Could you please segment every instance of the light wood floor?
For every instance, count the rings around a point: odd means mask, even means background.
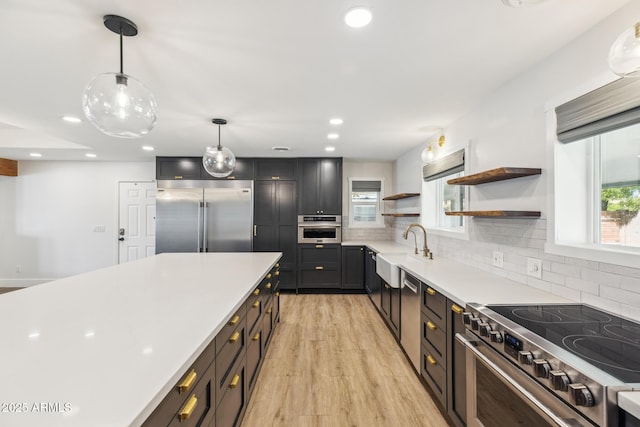
[[[286,295],[281,296],[281,322],[277,327],[241,427],[276,426],[290,427],[323,426],[340,427],[345,426],[364,427],[377,426],[410,427],[439,427],[448,425],[413,371],[409,363],[366,295]]]
[[[23,288],[17,287],[0,287],[0,294],[6,293],[17,290],[21,289]]]

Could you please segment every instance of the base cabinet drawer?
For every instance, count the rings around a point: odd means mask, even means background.
[[[216,427],[235,427],[239,425],[245,410],[247,401],[246,367],[243,358],[235,364],[228,379],[223,385],[221,389],[222,393],[222,398],[217,407],[215,415],[216,423]]]
[[[195,389],[191,393],[169,425],[169,427],[190,427],[209,426],[214,418],[215,398],[214,399],[215,389],[215,374],[213,376],[214,366],[209,368],[211,374],[199,381]]]
[[[423,286],[422,295],[422,312],[428,315],[428,317],[442,328],[446,328],[447,298],[430,286]]]
[[[263,360],[265,348],[264,344],[265,340],[265,335],[262,327],[256,327],[249,339],[246,356],[246,366],[248,386],[248,392],[250,396],[258,376],[260,366]]]
[[[425,345],[432,349],[433,356],[435,357],[442,366],[445,362],[445,358],[447,345],[447,338],[446,331],[428,317],[423,315],[422,318],[422,337],[424,341],[426,341]]]
[[[440,364],[427,347],[423,345],[422,348],[422,359],[421,374],[430,387],[433,393],[444,407],[446,407],[446,374],[445,367]]]
[[[219,402],[223,395],[228,383],[233,376],[233,367],[236,362],[244,359],[246,347],[247,331],[243,321],[239,326],[227,340],[219,354],[217,356],[215,361],[216,371],[216,391],[217,401]]]

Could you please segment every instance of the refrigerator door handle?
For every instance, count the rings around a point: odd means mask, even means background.
[[[207,244],[208,232],[207,228],[208,208],[208,202],[203,202],[203,232],[202,236],[203,242],[202,246],[203,248],[202,252],[206,252],[208,251]]]
[[[203,202],[199,202],[198,212],[197,223],[198,224],[197,229],[197,242],[198,252],[202,252],[202,246],[201,242],[202,232],[201,228],[202,224],[202,218]]]

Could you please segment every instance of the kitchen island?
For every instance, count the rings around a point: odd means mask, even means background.
[[[126,264],[106,268],[6,294],[0,298],[0,334],[3,343],[0,371],[0,426],[137,426],[144,422],[230,320],[240,310],[280,259],[282,253],[194,253],[190,254],[161,254]]]

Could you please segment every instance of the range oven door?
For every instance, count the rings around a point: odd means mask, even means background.
[[[558,426],[565,427],[594,426],[566,404],[481,340],[468,332],[467,335],[456,334],[456,339],[466,346],[467,392],[467,427],[520,426],[535,427]]]

